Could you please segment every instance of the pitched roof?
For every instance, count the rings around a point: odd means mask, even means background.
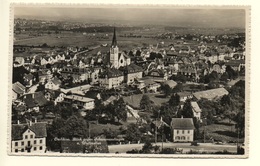
[[[174,88],[177,84],[175,81],[171,80],[167,80],[163,83],[170,86],[170,88]]]
[[[199,113],[197,112],[202,112],[198,104],[196,103],[198,102],[191,102],[191,106],[192,106],[194,112]]]
[[[22,138],[22,134],[28,129],[32,130],[35,134],[36,139],[37,138],[40,138],[47,137],[46,124],[47,123],[42,122],[38,122],[36,123],[32,123],[31,126],[28,124],[12,124],[12,140],[21,140]]]
[[[171,125],[173,129],[177,129],[188,130],[193,129],[195,128],[193,123],[193,119],[191,118],[172,118],[172,120]]]
[[[123,74],[120,70],[113,68],[109,68],[107,69],[103,72],[102,72],[100,77],[103,78],[108,77],[109,78],[113,78],[121,76],[123,76]]]
[[[193,93],[194,97],[196,97],[198,100],[204,98],[210,100],[214,99],[215,98],[221,97],[230,93],[224,88],[215,88],[217,89],[213,89],[197,92]]]
[[[86,91],[88,92],[84,95],[89,98],[96,99],[98,95],[99,93],[100,95],[100,93],[96,91],[90,90],[91,91]]]
[[[23,94],[25,91],[25,87],[19,82],[15,82],[12,86],[13,91],[17,93],[18,94]]]
[[[133,64],[128,65],[124,67],[121,67],[120,70],[125,71],[127,73],[133,73],[142,72],[143,70],[143,68],[137,65],[132,63]]]
[[[89,102],[94,101],[94,99],[86,97],[75,95],[69,95],[65,96],[65,98],[79,101],[84,102]]]

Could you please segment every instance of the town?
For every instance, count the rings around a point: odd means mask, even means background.
[[[245,65],[246,53],[245,34],[244,30],[230,30],[208,29],[191,29],[184,27],[143,27],[123,25],[66,23],[67,22],[23,19],[14,19],[13,71],[12,84],[12,110],[11,153],[86,153],[169,154],[244,154],[245,128]],[[156,33],[159,28],[160,32]]]

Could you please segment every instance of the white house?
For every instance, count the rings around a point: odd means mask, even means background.
[[[29,124],[18,124],[12,124],[11,147],[11,152],[14,153],[44,153],[46,150],[46,140],[47,134],[46,127],[46,123],[40,122],[34,122],[34,123],[30,121]]]
[[[194,130],[195,128],[193,123],[193,119],[191,118],[172,118],[171,126],[172,130],[173,138],[173,142],[192,142],[194,139]]]
[[[196,103],[198,102],[191,102],[191,105],[194,117],[196,117],[199,121],[201,118],[201,112],[202,112],[198,104]]]

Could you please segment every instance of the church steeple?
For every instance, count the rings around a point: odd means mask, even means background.
[[[114,30],[112,42],[111,48],[112,46],[113,48],[117,46],[116,33],[115,27],[114,26]]]

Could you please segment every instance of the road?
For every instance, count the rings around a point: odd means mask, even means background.
[[[183,149],[183,153],[185,153],[191,150],[211,152],[215,152],[220,151],[227,150],[227,151],[236,153],[237,149],[236,145],[232,145],[228,144],[218,145],[210,143],[199,143],[199,146],[191,146],[190,143],[163,143],[163,148],[176,148]],[[125,144],[121,145],[110,145],[108,146],[109,150],[109,153],[113,153],[117,152],[122,153],[126,153],[126,151],[129,151],[133,149],[138,149],[138,150],[142,149],[143,144]],[[158,146],[162,147],[162,143],[157,143]]]

